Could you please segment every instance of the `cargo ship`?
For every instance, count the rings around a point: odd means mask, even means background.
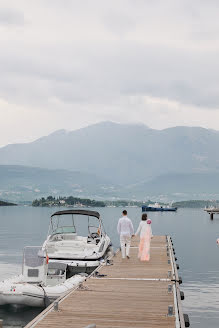
[[[168,211],[176,211],[177,209],[177,207],[173,207],[170,205],[160,205],[160,204],[156,202],[157,203],[147,205],[143,205],[142,208],[142,212],[153,211],[161,211],[159,212]]]

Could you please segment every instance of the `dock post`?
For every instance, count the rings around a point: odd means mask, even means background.
[[[3,328],[3,320],[0,320],[0,328]]]
[[[210,219],[213,220],[213,218],[214,214],[212,213],[210,213]]]

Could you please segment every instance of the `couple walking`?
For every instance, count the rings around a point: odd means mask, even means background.
[[[151,220],[147,219],[147,214],[142,214],[142,221],[141,221],[137,230],[135,234],[134,235],[134,230],[132,222],[127,216],[127,212],[125,209],[122,213],[122,218],[119,219],[117,229],[118,233],[120,236],[120,242],[122,254],[122,256],[123,260],[126,256],[129,260],[129,254],[131,243],[131,238],[140,234],[140,238],[138,258],[142,261],[149,261],[150,259],[150,245],[152,234],[151,224]]]

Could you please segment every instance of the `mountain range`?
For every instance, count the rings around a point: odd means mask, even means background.
[[[0,198],[9,200],[20,201],[28,200],[29,201],[33,199],[50,195],[57,195],[55,196],[64,195],[80,195],[84,197],[93,196],[94,198],[104,194],[104,191],[108,189],[109,184],[95,175],[85,173],[63,170],[59,169],[55,170],[34,167],[30,167],[15,165],[0,165]]]
[[[103,122],[73,131],[60,130],[30,143],[13,144],[0,148],[0,192],[12,191],[18,187],[33,190],[38,190],[43,193],[52,192],[70,194],[81,194],[102,197],[134,197],[142,199],[153,195],[193,194],[217,193],[217,178],[219,171],[219,154],[217,150],[219,143],[219,132],[198,127],[177,127],[160,130],[155,130],[142,125],[119,124],[110,122]]]

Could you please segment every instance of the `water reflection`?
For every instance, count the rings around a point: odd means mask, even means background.
[[[189,314],[190,319],[193,328],[196,327],[210,327],[214,328],[218,327],[219,313],[219,284],[211,282],[211,281],[204,283],[200,281],[192,281],[184,283],[183,288],[186,296],[183,302],[183,307],[185,312]],[[217,278],[219,275],[219,270],[217,273]],[[211,280],[214,280],[213,276]]]
[[[6,328],[19,328],[23,327],[42,311],[42,309],[40,308],[19,307],[11,306],[7,306],[9,305],[5,306],[1,306],[0,309],[0,317],[3,321],[3,327]]]
[[[21,265],[14,264],[10,263],[0,262],[0,281],[4,280],[10,277],[12,277],[21,274],[22,269]]]
[[[183,301],[184,308],[189,310],[190,312],[209,313],[207,312],[216,313],[218,317],[219,309],[219,284],[214,283],[210,284],[206,284],[199,282],[198,283],[194,281],[189,283],[184,283],[183,290],[185,291],[186,297],[184,303]]]

